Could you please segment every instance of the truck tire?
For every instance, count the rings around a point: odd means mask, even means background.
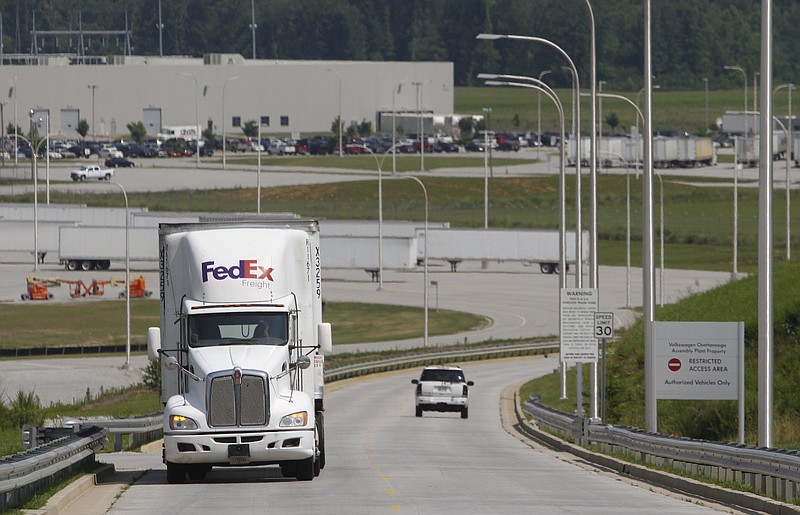
[[[70,271],[74,271],[78,270],[80,266],[80,262],[79,262],[75,260],[71,260],[66,263],[66,269]]]
[[[212,467],[204,465],[195,465],[187,468],[187,472],[190,479],[195,480],[203,480]]]
[[[553,272],[552,264],[550,263],[540,263],[540,267],[541,273],[546,274],[552,274]]]
[[[317,412],[316,417],[318,428],[319,442],[318,440],[319,455],[318,459],[320,469],[324,469],[326,464],[325,443],[324,416],[323,412]]]
[[[312,481],[314,477],[314,470],[315,464],[314,455],[308,458],[297,462],[297,467],[295,476],[297,480],[302,481]]]
[[[110,173],[106,173],[104,177],[105,180],[108,181],[111,179],[111,175]]]
[[[420,408],[422,407],[416,407],[415,414],[416,417],[421,417],[423,416],[422,412],[424,411]]]
[[[463,419],[467,419],[468,417],[468,407],[463,407],[461,411],[461,418]]]
[[[80,262],[80,269],[83,271],[89,271],[95,269],[94,262],[89,260],[85,260]]]
[[[98,270],[108,270],[110,266],[110,260],[100,260],[95,263],[95,268]]]
[[[284,462],[280,463],[280,467],[281,473],[283,477],[295,477],[297,473],[297,462],[291,461],[293,462]]]
[[[186,470],[183,465],[167,462],[167,482],[170,484],[183,484],[186,479]]]

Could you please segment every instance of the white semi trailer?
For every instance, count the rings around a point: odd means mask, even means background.
[[[151,359],[160,359],[162,370],[162,402],[164,406],[164,458],[169,483],[183,483],[187,477],[201,480],[213,466],[245,466],[279,464],[283,476],[311,481],[325,465],[323,355],[332,350],[331,325],[322,322],[321,261],[318,222],[293,220],[284,222],[260,221],[159,225],[161,325],[148,331],[148,351]]]

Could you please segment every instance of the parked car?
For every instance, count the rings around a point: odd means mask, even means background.
[[[422,417],[423,411],[451,412],[460,412],[462,420],[468,418],[469,388],[475,384],[471,381],[466,381],[463,370],[455,366],[429,366],[424,368],[419,379],[411,380],[412,384],[416,384],[415,399],[415,417]]]
[[[122,152],[115,147],[111,145],[105,145],[100,149],[98,154],[100,157],[105,159],[117,157],[118,158],[123,158],[124,156]]]
[[[123,157],[119,158],[110,158],[105,160],[105,166],[108,168],[117,168],[121,167],[125,168],[130,167],[134,167],[135,163]]]
[[[444,141],[437,141],[433,146],[433,150],[436,152],[444,153],[459,152],[459,147],[455,143]]]
[[[486,148],[484,144],[473,141],[466,145],[465,149],[468,151],[473,152],[484,152]]]

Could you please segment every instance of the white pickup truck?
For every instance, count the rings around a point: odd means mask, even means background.
[[[113,170],[103,168],[98,165],[88,165],[84,167],[73,171],[70,174],[72,181],[83,181],[87,179],[110,180],[113,175]]]

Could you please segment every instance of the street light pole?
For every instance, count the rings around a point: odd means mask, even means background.
[[[196,132],[195,136],[196,140],[196,150],[195,154],[196,158],[196,164],[199,169],[199,159],[200,139],[199,116],[199,84],[198,79],[194,76],[190,74],[183,72],[178,72],[179,75],[184,76],[190,78],[194,81],[195,85],[195,128]]]
[[[93,141],[96,141],[96,137],[95,114],[95,92],[99,85],[91,84],[87,86],[92,92],[92,125]]]
[[[788,127],[783,128],[787,131],[787,137],[786,168],[785,187],[786,191],[785,195],[786,213],[786,257],[787,261],[791,259],[791,227],[790,204],[790,163],[793,152],[793,130],[792,107],[792,90],[795,89],[795,85],[791,83],[787,83],[775,87],[773,91],[773,96],[780,89],[787,88],[788,100]]]
[[[130,289],[130,231],[129,229],[130,219],[128,199],[125,189],[120,183],[111,181],[110,184],[116,185],[122,192],[124,197],[126,217],[125,234],[126,274],[125,296],[126,300],[126,359],[123,368],[128,369],[131,367],[131,328]]]
[[[537,92],[537,159],[541,158],[540,157],[540,151],[542,143],[541,134],[541,92]],[[542,71],[539,75],[538,78],[540,82],[542,81],[544,76],[552,72],[550,69]]]
[[[343,143],[342,136],[343,128],[342,113],[341,80],[341,76],[338,70],[332,68],[328,68],[327,70],[336,74],[337,78],[337,86],[338,108],[338,129],[339,151],[339,158],[343,157]]]
[[[705,132],[708,133],[710,129],[708,118],[708,78],[703,78],[704,86],[704,114]]]
[[[489,142],[488,132],[489,128],[488,121],[490,115],[492,111],[492,108],[482,108],[483,112],[486,113],[487,121],[484,126],[485,143],[484,154],[484,229],[488,229],[488,217],[489,203],[488,190],[489,150],[490,143]]]
[[[223,169],[226,169],[226,128],[225,105],[225,90],[227,85],[230,81],[239,79],[239,76],[232,76],[225,80],[223,84],[222,93],[222,155]],[[260,140],[259,143],[260,146]]]
[[[743,154],[746,155],[747,149],[748,124],[747,121],[747,76],[745,70],[738,66],[731,66],[725,65],[724,70],[732,70],[739,71],[743,77],[744,98],[743,111],[743,125],[744,149]],[[734,164],[735,164],[738,156],[735,153]],[[736,273],[735,268],[733,273]]]
[[[563,106],[554,91],[542,81],[531,77],[508,75],[488,74],[480,73],[478,79],[488,79],[484,84],[494,86],[508,86],[535,89],[539,93],[544,92],[554,103],[559,113],[560,127],[560,147],[559,204],[559,292],[566,287],[567,262],[566,255],[566,181],[565,154],[565,119]],[[567,399],[566,376],[566,362],[560,362],[560,399]],[[530,81],[532,84],[509,81],[521,80]],[[496,79],[504,79],[504,81]]]

